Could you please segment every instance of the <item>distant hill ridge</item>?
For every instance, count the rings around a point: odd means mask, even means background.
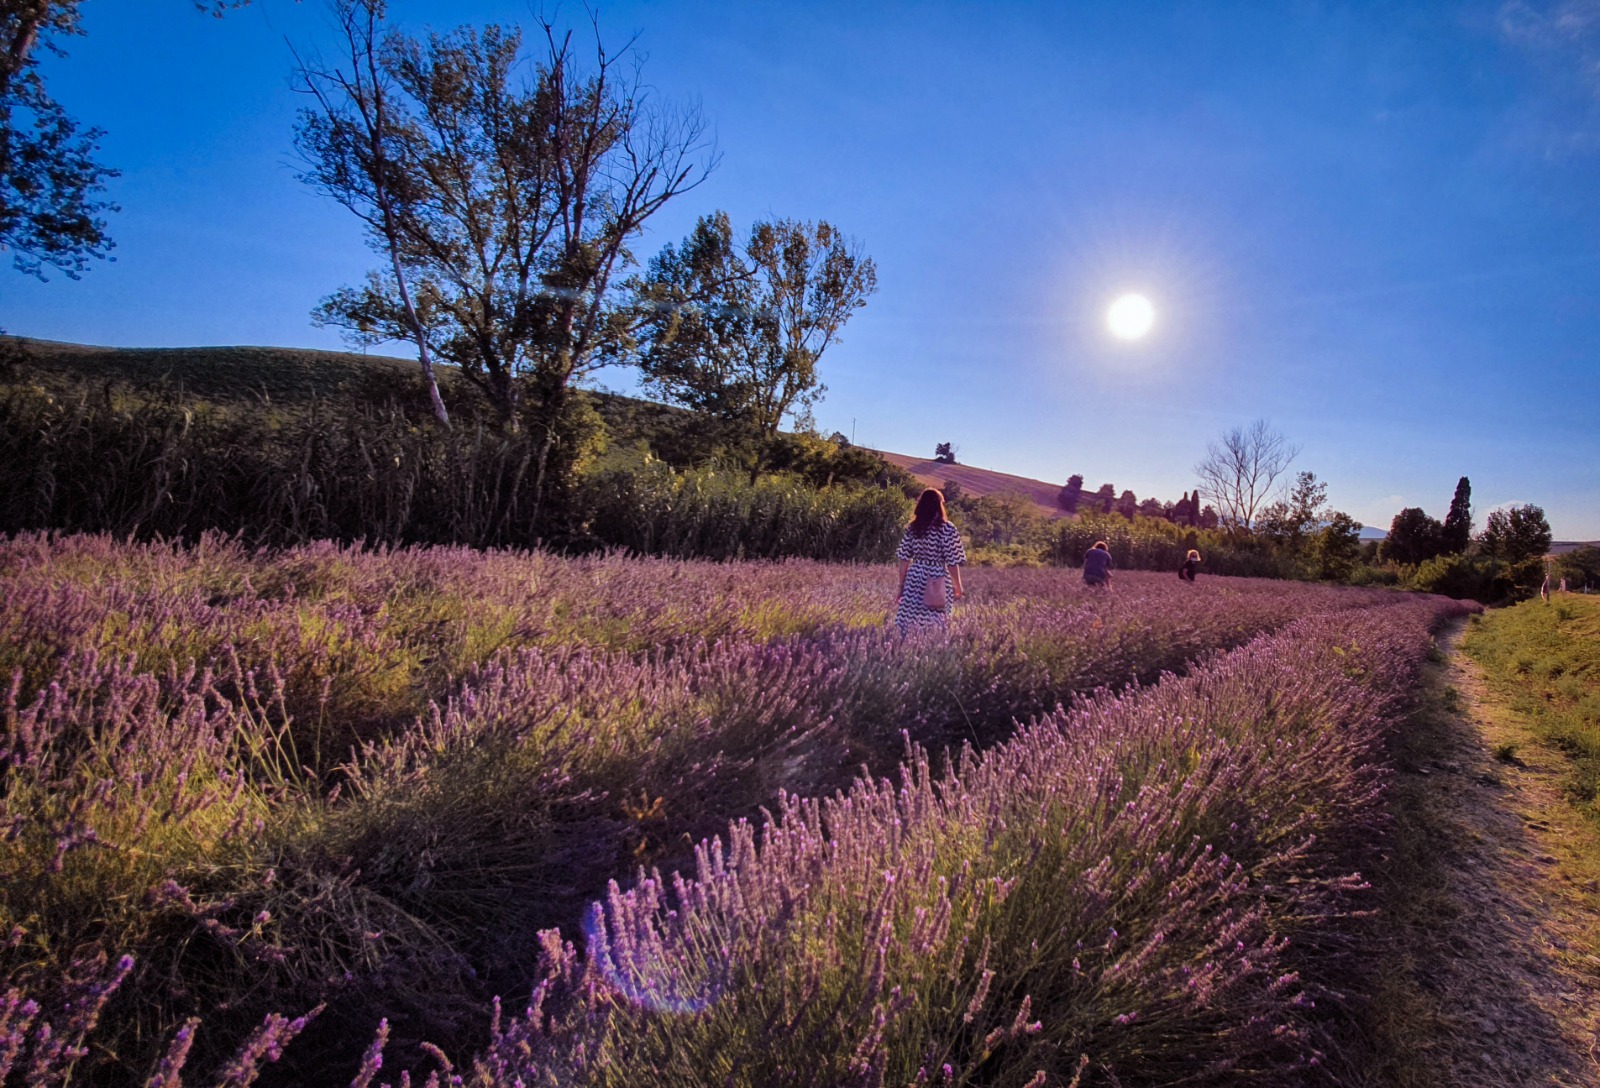
[[[324,350],[250,346],[212,346],[173,348],[118,348],[6,336],[0,338],[0,348],[20,349],[27,357],[21,377],[31,374],[49,386],[52,379],[83,383],[119,381],[142,387],[169,381],[199,398],[223,401],[256,398],[265,395],[274,400],[293,402],[337,393],[354,385],[382,378],[407,379],[420,376],[417,362],[393,357]],[[443,368],[445,381],[454,377],[452,368]]]
[[[966,494],[976,497],[1005,493],[1018,493],[1030,499],[1039,514],[1050,517],[1066,517],[1056,502],[1063,483],[1056,483],[955,463],[948,463],[880,450],[873,450],[890,463],[909,472],[926,486],[941,489],[949,482],[956,482]]]

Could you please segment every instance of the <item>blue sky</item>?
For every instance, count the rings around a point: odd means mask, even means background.
[[[1328,481],[1333,504],[1380,528],[1404,505],[1443,517],[1458,476],[1471,477],[1478,522],[1498,503],[1538,502],[1560,539],[1600,539],[1600,0],[1439,3],[770,3],[734,1],[603,4],[601,30],[615,41],[637,32],[648,78],[662,97],[701,104],[723,160],[710,180],[662,213],[638,253],[683,237],[697,216],[722,207],[742,230],[757,216],[826,218],[858,238],[878,265],[880,290],[820,364],[828,391],[817,422],[879,448],[930,456],[935,442],[954,441],[963,462],[1055,481],[1072,474],[1170,500],[1194,485],[1193,464],[1221,431],[1264,416],[1303,448],[1296,465]],[[325,16],[315,1],[263,0],[220,21],[197,14],[188,0],[84,0],[85,36],[46,66],[55,94],[77,117],[107,130],[102,157],[123,171],[114,183],[116,258],[76,282],[0,273],[0,324],[19,334],[110,345],[262,344],[340,347],[335,333],[310,326],[315,302],[373,265],[352,218],[295,180],[288,46],[328,42]],[[522,0],[392,0],[391,15],[408,29],[528,20]],[[1147,293],[1159,314],[1151,337],[1128,345],[1104,333],[1104,308],[1123,290]]]

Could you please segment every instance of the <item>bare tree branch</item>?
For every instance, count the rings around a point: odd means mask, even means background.
[[[1201,482],[1201,490],[1216,504],[1223,525],[1231,531],[1250,532],[1258,513],[1271,497],[1275,485],[1299,452],[1299,447],[1291,445],[1283,434],[1270,426],[1266,420],[1258,419],[1247,427],[1233,427],[1218,441],[1209,443],[1206,456],[1194,467]]]

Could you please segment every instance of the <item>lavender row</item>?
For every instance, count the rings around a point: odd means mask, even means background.
[[[742,564],[684,563],[619,557],[566,559],[540,553],[483,553],[453,548],[366,552],[324,543],[282,552],[251,551],[232,541],[210,537],[195,547],[115,542],[103,537],[23,537],[0,542],[0,680],[20,673],[19,697],[25,702],[49,683],[70,653],[135,659],[137,671],[163,676],[192,664],[224,671],[229,663],[278,677],[284,709],[294,722],[298,756],[321,773],[343,758],[352,744],[402,731],[433,702],[445,699],[467,672],[521,651],[563,652],[568,648],[657,657],[689,647],[882,629],[889,615],[893,568],[804,563]],[[1274,607],[1289,615],[1335,604],[1338,590],[1230,579],[1187,593],[1170,578],[1126,576],[1117,597],[1129,592],[1163,618],[1193,616],[1221,630],[1237,600],[1249,614]],[[1047,571],[987,571],[974,574],[968,625],[998,631],[1029,626],[1028,611],[1087,608],[1093,600],[1078,580]]]
[[[931,749],[1001,740],[1015,718],[1047,712],[1076,692],[1145,678],[1331,606],[1392,604],[1394,595],[1220,579],[1189,588],[1153,576],[1124,578],[1109,596],[1053,572],[980,572],[975,602],[942,638],[899,640],[881,627],[891,570],[797,564],[723,566],[420,549],[370,554],[330,546],[267,554],[212,540],[194,550],[27,537],[0,546],[3,645],[15,677],[4,707],[0,833],[0,959],[7,985],[36,994],[47,1008],[86,1007],[80,991],[126,952],[135,954],[98,1030],[121,1080],[137,1079],[156,1059],[151,1047],[203,1011],[203,1029],[180,1035],[202,1068],[221,1069],[248,1035],[272,1054],[289,1031],[306,1030],[285,1061],[319,1074],[353,1057],[379,1015],[397,1024],[397,1046],[428,1036],[459,1044],[477,1033],[489,993],[524,992],[539,968],[538,927],[576,918],[587,900],[637,865],[690,861],[693,841],[788,795],[828,795],[864,765],[887,771],[912,740]],[[445,669],[425,657],[430,640],[462,646]],[[308,1026],[263,1015],[328,1005]],[[659,649],[639,651],[639,630],[660,637]]]
[[[1315,1077],[1317,980],[1337,976],[1338,942],[1325,939],[1363,887],[1360,871],[1383,824],[1382,731],[1405,700],[1443,605],[1421,605],[1311,618],[1215,661],[1194,675],[1116,698],[1108,695],[1037,721],[1008,743],[938,775],[919,752],[895,782],[866,779],[832,801],[787,797],[761,828],[745,822],[698,848],[694,877],[653,875],[595,905],[584,927],[583,953],[554,932],[543,933],[543,976],[525,1013],[501,1025],[470,1076],[449,1082],[502,1085],[1291,1083]]]

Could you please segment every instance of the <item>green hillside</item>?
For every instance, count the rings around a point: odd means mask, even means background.
[[[235,346],[209,346],[170,348],[115,348],[0,335],[0,379],[40,386],[59,396],[76,396],[87,390],[114,397],[119,393],[166,391],[217,406],[269,404],[283,412],[319,399],[379,401],[395,399],[423,411],[427,402],[417,361],[387,356],[298,348]],[[627,444],[641,440],[669,453],[694,420],[690,412],[667,405],[599,391],[584,391],[601,416],[614,443]],[[453,365],[436,365],[442,392],[453,414],[475,415],[483,407],[473,386]]]
[[[81,388],[108,382],[144,389],[173,386],[198,399],[220,402],[267,399],[282,403],[302,402],[314,397],[335,395],[361,386],[405,383],[419,379],[417,362],[384,356],[305,349],[264,347],[113,348],[4,336],[0,341],[12,357],[15,375],[53,389]],[[454,368],[442,368],[442,383],[460,382]]]
[[[254,347],[124,349],[7,338],[0,341],[0,505],[0,534],[36,530],[109,533],[118,537],[193,539],[208,531],[237,535],[253,544],[286,545],[321,539],[389,544],[544,545],[578,552],[617,547],[645,554],[726,558],[878,559],[890,551],[907,513],[900,475],[874,454],[805,435],[781,435],[769,443],[759,480],[738,459],[737,434],[681,409],[606,393],[582,390],[567,443],[543,448],[538,425],[502,427],[477,387],[454,368],[441,368],[441,389],[453,426],[436,427],[416,362],[342,352]]]

